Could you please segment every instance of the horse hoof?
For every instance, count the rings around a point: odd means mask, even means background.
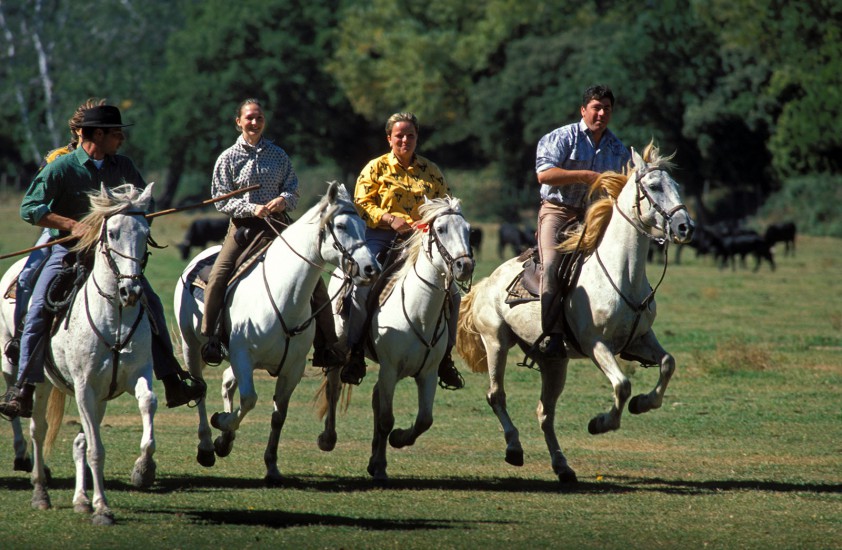
[[[198,449],[196,458],[198,463],[202,466],[208,468],[213,467],[215,464],[216,456],[214,451],[210,451],[201,449]]]
[[[33,467],[31,459],[28,457],[23,458],[15,458],[14,461],[14,468],[13,466],[14,471],[20,471],[31,472]]]
[[[324,432],[318,436],[317,441],[318,446],[321,451],[328,452],[334,450],[337,441],[337,437],[334,433],[331,437],[331,435],[328,435]]]
[[[154,483],[156,476],[156,463],[150,459],[138,459],[132,472],[131,479],[132,485],[139,489],[143,489],[151,487]]]
[[[266,474],[264,478],[264,482],[267,487],[272,488],[283,487],[283,480],[279,472],[271,472]]]
[[[98,526],[110,526],[115,524],[115,520],[113,514],[109,511],[107,512],[95,513],[92,517],[92,524]]]
[[[505,462],[514,466],[524,466],[524,455],[522,450],[506,450]]]
[[[398,449],[402,448],[406,446],[406,444],[403,440],[404,430],[398,429],[394,429],[389,435],[388,441],[391,447]]]
[[[51,509],[51,502],[48,494],[43,485],[38,484],[34,488],[31,503],[31,507],[35,510],[40,510],[42,511]]]
[[[230,455],[233,447],[233,441],[226,441],[222,436],[218,436],[214,441],[214,450],[216,455],[221,458],[224,458]]]
[[[569,484],[574,484],[578,482],[577,476],[573,470],[568,467],[562,471],[558,474],[559,482],[566,485]]]
[[[602,431],[598,429],[599,422],[598,421],[598,417],[592,418],[588,425],[588,432],[592,435],[597,435],[601,433],[602,433]]]
[[[211,416],[210,421],[211,425],[215,428],[219,430],[222,430],[222,428],[219,421],[220,413],[216,412]]]
[[[83,502],[79,503],[74,503],[74,512],[80,514],[91,514],[93,511],[93,509],[90,502]]]
[[[632,414],[640,414],[647,411],[643,408],[642,401],[642,396],[638,395],[631,398],[628,405],[628,411]]]

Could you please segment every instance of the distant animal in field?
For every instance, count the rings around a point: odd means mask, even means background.
[[[183,241],[177,245],[181,253],[182,260],[186,260],[189,258],[191,247],[198,247],[202,248],[206,247],[209,242],[222,241],[225,237],[228,230],[229,222],[227,218],[213,217],[215,218],[199,218],[194,220],[190,225],[186,233]]]
[[[483,232],[482,228],[477,227],[470,229],[469,238],[470,245],[474,256],[478,256],[481,254],[483,238]]]
[[[772,251],[770,245],[758,233],[751,231],[744,231],[737,234],[722,236],[716,255],[721,260],[720,268],[725,268],[730,261],[732,270],[736,270],[736,260],[738,256],[741,264],[745,268],[745,258],[750,254],[755,257],[755,264],[753,271],[759,270],[761,263],[763,259],[767,260],[773,272],[776,267]]]
[[[783,222],[779,223],[771,224],[767,229],[764,236],[766,243],[771,247],[782,241],[785,245],[784,255],[795,255],[796,226],[794,222]]]
[[[500,258],[504,258],[506,253],[506,247],[511,246],[514,251],[514,255],[518,255],[533,246],[537,244],[534,232],[527,229],[522,229],[514,224],[508,223],[500,224],[498,240],[498,254]]]

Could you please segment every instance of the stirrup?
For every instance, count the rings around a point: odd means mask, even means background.
[[[4,353],[9,362],[13,366],[18,366],[19,362],[20,354],[20,345],[21,341],[20,336],[15,336],[7,342],[4,349]]]
[[[463,389],[465,385],[464,378],[455,366],[451,360],[448,365],[439,368],[438,377],[439,378],[438,383],[439,387],[446,390],[456,390]]]
[[[361,355],[352,351],[349,359],[340,372],[340,379],[342,383],[354,385],[360,385],[366,374],[367,365],[366,366],[364,353]]]
[[[202,359],[208,366],[215,367],[221,364],[227,354],[222,342],[216,337],[212,337],[201,347],[201,355]]]

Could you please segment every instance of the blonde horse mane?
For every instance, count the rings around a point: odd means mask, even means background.
[[[79,240],[77,244],[73,247],[71,251],[82,251],[90,249],[99,241],[103,221],[109,217],[131,209],[145,211],[148,205],[137,202],[143,191],[131,184],[123,184],[104,193],[100,190],[89,192],[91,207],[89,213],[79,221],[89,229]]]
[[[639,167],[632,167],[630,162],[626,169],[627,174],[610,171],[601,174],[589,189],[589,197],[600,196],[587,209],[584,224],[569,234],[567,238],[557,247],[561,252],[572,252],[579,249],[587,255],[592,253],[598,245],[612,217],[614,204],[625,186]],[[673,156],[664,157],[660,155],[658,148],[651,140],[644,150],[642,157],[647,164],[655,168],[668,169],[672,168],[671,160]]]
[[[447,197],[431,199],[426,202],[419,207],[419,213],[421,217],[420,223],[426,224],[431,227],[427,230],[432,231],[432,222],[439,216],[446,214],[461,214],[461,200],[448,196]],[[405,277],[413,267],[421,251],[423,238],[425,231],[413,231],[413,235],[401,245],[402,250],[401,254],[401,258],[405,260],[405,263],[392,279],[396,281]]]

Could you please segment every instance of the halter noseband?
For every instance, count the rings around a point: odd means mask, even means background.
[[[635,175],[636,194],[634,207],[637,222],[645,228],[652,228],[657,229],[663,232],[665,236],[661,238],[652,237],[647,231],[641,229],[642,232],[654,240],[659,241],[662,245],[664,241],[668,240],[671,232],[670,223],[674,215],[681,210],[687,211],[687,207],[683,203],[679,203],[668,211],[661,207],[654,199],[646,187],[642,183],[643,178],[651,173],[659,171],[665,172],[664,168],[657,167],[647,167],[642,170],[638,170]],[[647,224],[642,219],[642,212],[641,203],[644,198],[648,201],[650,205],[663,219],[663,227]]]
[[[102,220],[99,242],[108,265],[110,269],[118,281],[125,279],[133,280],[137,280],[141,279],[150,253],[147,248],[142,258],[135,257],[124,253],[110,246],[107,236],[107,222],[110,216]],[[112,253],[129,260],[137,263],[140,267],[140,274],[125,275],[120,272]],[[133,216],[141,216],[145,217],[145,212],[139,211],[126,211],[119,214]]]

